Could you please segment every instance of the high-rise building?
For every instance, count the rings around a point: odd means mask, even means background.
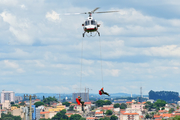
[[[1,94],[1,103],[4,103],[6,101],[4,100],[9,100],[11,102],[15,102],[15,93],[12,91],[2,91]]]
[[[87,102],[89,101],[89,93],[73,93],[72,98],[72,102],[76,102],[76,97],[77,99],[79,95],[80,97],[81,95],[82,101]]]

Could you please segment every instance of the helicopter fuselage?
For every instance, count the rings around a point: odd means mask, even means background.
[[[84,31],[88,33],[91,32],[95,32],[99,29],[97,28],[101,26],[100,25],[96,23],[98,22],[91,17],[87,17],[89,18],[82,24]]]

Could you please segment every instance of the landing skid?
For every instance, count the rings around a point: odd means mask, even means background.
[[[93,36],[92,36],[92,32],[90,32],[90,36],[87,36],[86,32],[85,31],[82,35],[84,38],[85,35],[85,33],[87,37],[95,37],[98,32],[99,37],[100,35],[101,34],[97,31],[96,30],[97,33]]]

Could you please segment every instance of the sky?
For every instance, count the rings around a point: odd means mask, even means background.
[[[14,91],[16,93],[65,93],[84,92],[85,88],[91,88],[90,93],[98,93],[99,88],[104,87],[104,90],[110,93],[127,93],[140,94],[140,87],[142,86],[142,94],[148,94],[149,90],[160,91],[175,91],[180,92],[179,88],[180,84],[179,80],[180,76],[180,0],[178,0],[125,0],[115,0],[111,1],[107,0],[90,0],[92,1],[84,0],[33,0],[0,0],[0,81],[0,90]],[[83,29],[81,24],[87,19],[88,15],[72,15],[66,16],[65,13],[79,13],[91,11],[97,7],[101,7],[96,11],[100,12],[103,11],[115,10],[120,12],[115,13],[99,14],[93,14],[92,16],[101,25],[99,29],[101,36],[87,37],[82,38]],[[82,44],[83,42],[83,57],[81,58]],[[100,55],[100,45],[101,49],[102,61]],[[82,72],[81,70],[81,59],[82,60]],[[102,74],[101,73],[101,61],[102,63]]]

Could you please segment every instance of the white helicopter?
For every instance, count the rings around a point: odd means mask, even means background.
[[[100,8],[99,7],[95,8],[93,11],[82,13],[79,14],[89,14],[89,16],[87,20],[84,20],[86,21],[82,24],[84,31],[84,33],[82,34],[84,38],[86,32],[91,34],[90,36],[92,36],[92,31],[93,32],[99,33],[98,34],[100,37],[100,33],[98,31],[98,27],[100,27],[100,23],[99,25],[95,19],[93,19],[92,14],[97,13],[107,13],[116,12],[120,12],[118,11],[110,11],[98,12],[94,12],[98,9]],[[94,37],[96,35],[95,33]]]
[[[96,8],[92,11],[83,13],[67,13],[64,15],[78,14],[89,14],[89,16],[87,20],[85,20],[85,21],[82,25],[84,30],[83,37],[85,36],[85,33],[90,33],[90,35],[91,37],[93,32],[99,33],[98,34],[100,37],[100,33],[98,31],[98,27],[100,27],[100,24],[97,24],[97,22],[94,18],[93,20],[92,14],[97,13],[107,13],[118,12],[120,11],[110,11],[98,12],[94,12],[100,8],[98,7]],[[95,33],[94,37],[96,35]]]

